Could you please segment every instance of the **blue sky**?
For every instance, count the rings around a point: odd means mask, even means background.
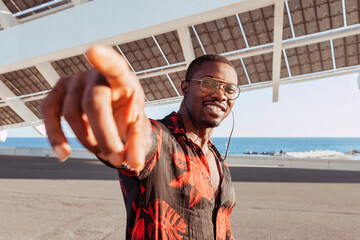
[[[343,75],[343,76],[292,84],[280,85],[279,94],[279,102],[275,103],[272,102],[272,88],[243,92],[237,100],[233,109],[235,118],[234,137],[360,137],[360,92],[357,78],[357,74]],[[153,118],[160,118],[172,111],[177,111],[180,103],[146,108],[147,116]],[[224,121],[221,126],[214,130],[214,137],[226,137],[230,134],[232,123],[231,115]],[[41,136],[31,128],[16,129],[9,130],[9,137],[37,137]],[[67,136],[73,136],[72,132],[63,123]]]

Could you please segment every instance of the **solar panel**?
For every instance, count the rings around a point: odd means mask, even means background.
[[[179,20],[174,29],[154,32],[146,31],[144,37],[134,38],[130,41],[123,41],[113,42],[109,45],[126,59],[132,71],[139,76],[146,98],[146,104],[155,104],[163,100],[178,101],[182,95],[180,86],[185,77],[185,63],[190,59],[185,59],[185,51],[196,57],[206,54],[221,54],[229,58],[234,65],[238,74],[238,85],[244,89],[256,89],[256,86],[272,86],[274,25],[275,20],[274,5],[268,5],[247,11],[230,14],[219,17],[207,16],[206,21],[195,22],[184,26],[189,35],[187,39],[179,38],[178,29],[184,19],[191,23],[191,15]],[[360,64],[360,35],[355,31],[360,22],[360,2],[356,0],[292,0],[285,1],[282,39],[284,46],[292,45],[281,50],[280,75],[280,81],[298,81],[303,77],[315,76],[322,73],[331,74],[337,71],[355,71]],[[41,101],[45,91],[50,90],[52,85],[50,79],[35,65],[27,67],[0,73],[0,79],[13,94],[23,100],[25,106],[29,108],[37,117],[41,119],[40,109]],[[56,12],[61,10],[65,7],[73,7],[74,3],[69,0],[1,0],[17,20],[25,19],[31,20],[28,16],[36,17],[48,11]],[[59,57],[54,57],[48,60],[55,73],[60,77],[66,77],[84,71],[92,69],[83,52]],[[3,113],[8,111],[12,113],[0,118],[0,125],[13,124],[23,120],[7,105],[7,101],[3,101],[1,107]],[[354,34],[347,34],[346,30],[354,26]],[[335,34],[340,33],[331,38],[325,38],[330,34]],[[6,100],[7,96],[1,95],[2,100]],[[182,45],[185,41],[189,45]]]

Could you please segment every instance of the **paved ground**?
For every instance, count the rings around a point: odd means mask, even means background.
[[[125,213],[122,197],[115,172],[93,160],[71,159],[62,164],[51,158],[0,156],[0,240],[35,239],[53,240],[76,239],[94,240],[99,239],[124,239]],[[237,167],[230,167],[236,191],[237,203],[232,215],[232,228],[236,239],[257,239],[261,240],[274,239],[322,239],[327,240],[360,239],[360,172],[269,168]]]

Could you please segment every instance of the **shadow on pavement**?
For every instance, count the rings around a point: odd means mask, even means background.
[[[232,177],[232,182],[293,182],[326,183],[360,183],[360,171],[350,171],[328,170],[306,169],[282,168],[249,167],[229,167]]]
[[[95,159],[69,159],[63,163],[58,162],[56,158],[48,157],[33,157],[11,156],[4,156],[0,155],[0,178],[15,179],[56,179],[111,180],[116,180],[118,179],[116,170],[107,167]],[[233,182],[298,182],[321,183],[360,183],[360,171],[355,171],[319,170],[309,169],[272,168],[259,167],[230,167]]]
[[[0,178],[15,179],[60,179],[105,180],[118,180],[117,171],[106,166],[94,159],[68,159],[65,163],[60,163],[56,158],[50,157],[4,156],[0,155]]]

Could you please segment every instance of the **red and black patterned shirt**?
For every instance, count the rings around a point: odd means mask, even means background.
[[[186,136],[184,127],[177,113],[173,112],[162,120],[151,120],[153,144],[152,150],[147,156],[144,169],[138,174],[128,169],[118,169],[119,177],[127,212],[127,226],[126,239],[215,239],[233,239],[230,224],[230,214],[235,204],[235,196],[228,167],[211,141],[208,144],[218,158],[222,172],[222,178],[217,200],[211,184],[209,167],[206,158],[199,146]]]

